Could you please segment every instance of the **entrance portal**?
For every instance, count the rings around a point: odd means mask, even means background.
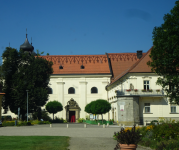
[[[76,121],[75,118],[75,111],[69,111],[69,122],[75,122]]]
[[[66,107],[65,105],[66,113],[66,118],[67,122],[76,122],[80,117],[80,110],[81,110],[76,101],[73,100],[75,99],[70,99],[70,101],[68,101]]]

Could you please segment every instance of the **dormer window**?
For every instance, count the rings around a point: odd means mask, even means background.
[[[63,66],[61,65],[60,64],[59,69],[63,69]]]
[[[85,68],[82,64],[81,67],[81,69],[84,69]]]

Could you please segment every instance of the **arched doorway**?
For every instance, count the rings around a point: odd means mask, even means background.
[[[80,117],[80,108],[77,103],[72,97],[69,102],[68,100],[66,107],[65,105],[66,113],[66,118],[67,122],[77,122],[77,121]]]

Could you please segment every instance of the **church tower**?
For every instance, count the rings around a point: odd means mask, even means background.
[[[30,54],[35,54],[35,52],[33,52],[34,48],[32,45],[32,41],[31,44],[29,42],[27,38],[27,28],[26,30],[26,37],[25,42],[20,46],[20,50],[21,48],[24,52],[28,52]]]

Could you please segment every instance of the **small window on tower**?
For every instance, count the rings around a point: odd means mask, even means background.
[[[63,66],[61,65],[60,64],[59,69],[63,69]]]
[[[81,69],[84,69],[85,68],[82,64],[81,67]]]

